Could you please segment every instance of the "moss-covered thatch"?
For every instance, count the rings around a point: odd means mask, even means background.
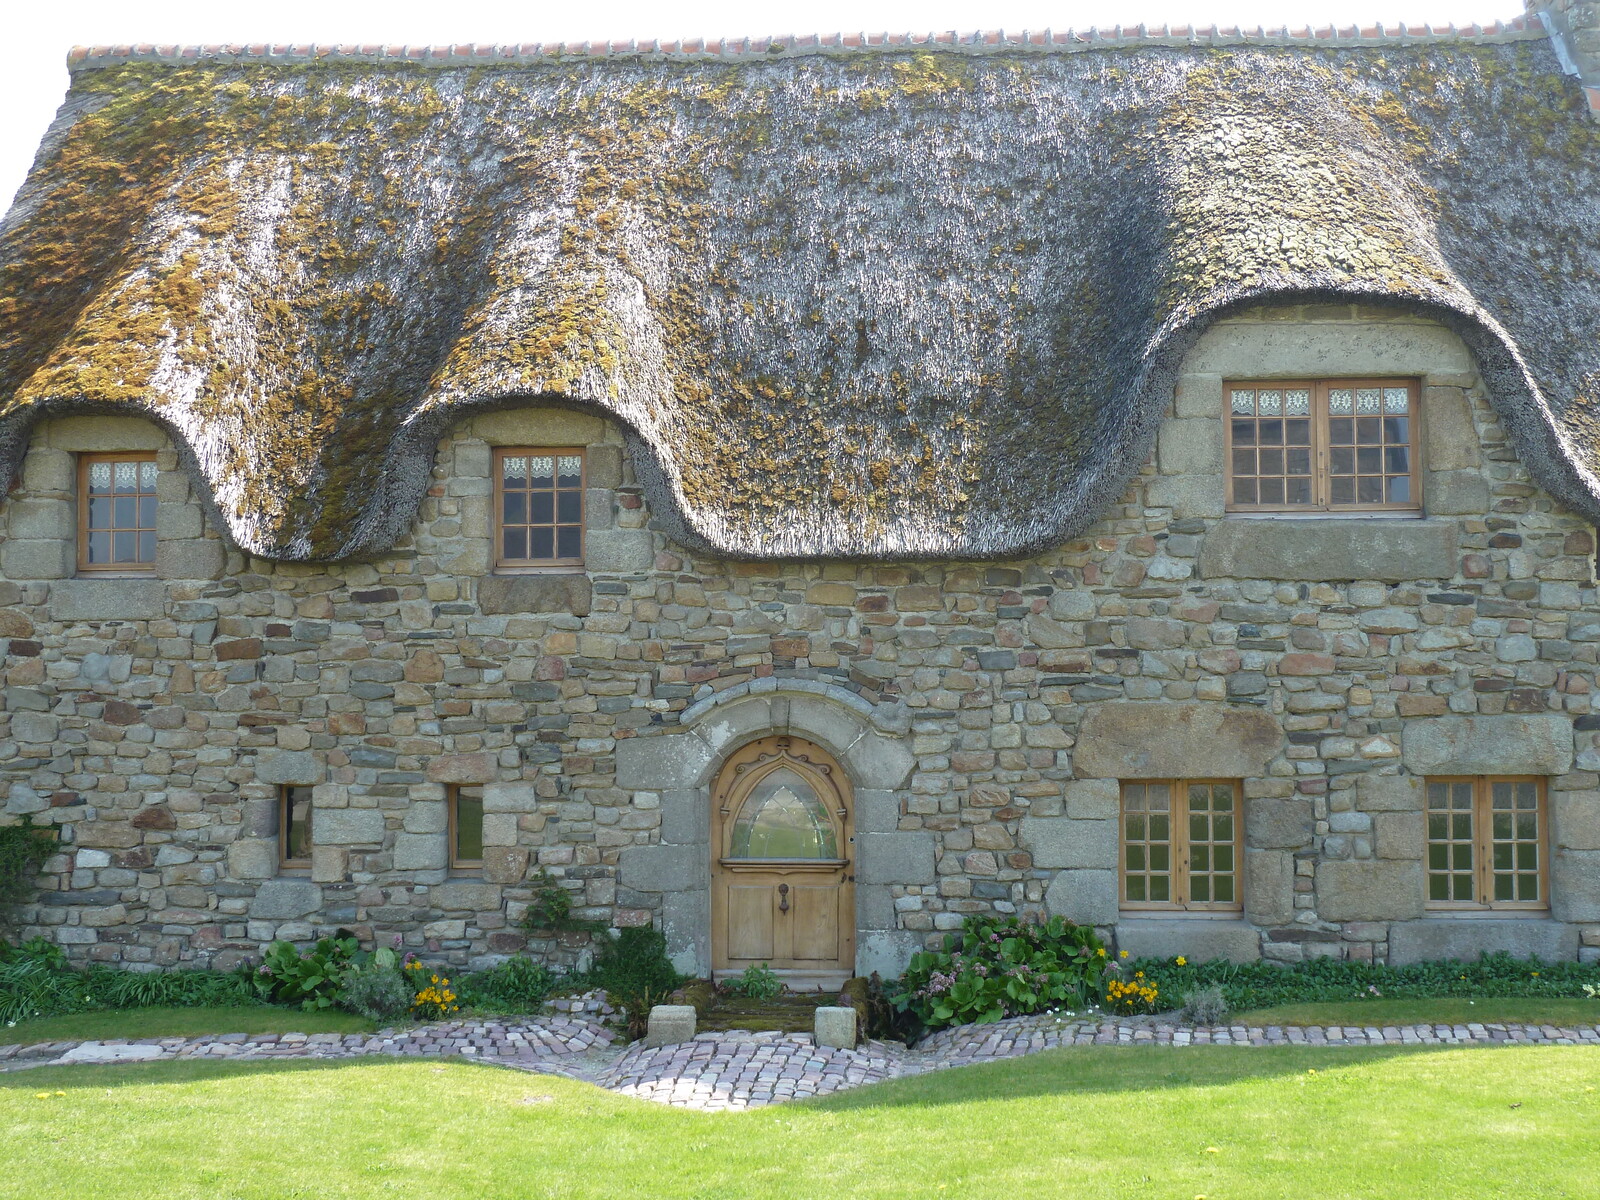
[[[1473,350],[1522,455],[1548,490],[1588,514],[1600,506],[1600,129],[1543,39],[1344,48],[1135,46],[1070,53],[933,49],[771,57],[625,56],[446,67],[331,59],[301,66],[219,61],[107,63],[77,70],[67,104],[0,235],[0,452],[12,469],[41,414],[98,409],[149,413],[187,447],[239,545],[269,558],[334,558],[381,551],[410,526],[440,434],[469,411],[552,398],[620,421],[657,510],[686,544],[740,557],[982,557],[1037,550],[1088,526],[1145,456],[1183,351],[1219,314],[1276,298],[1352,298],[1427,312],[1454,327]]]

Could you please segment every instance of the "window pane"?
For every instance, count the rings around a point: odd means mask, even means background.
[[[142,496],[138,501],[138,527],[144,529],[154,529],[156,517],[156,501],[154,496]]]
[[[1171,901],[1170,882],[1170,876],[1163,874],[1149,876],[1149,882],[1150,894],[1149,899],[1153,902],[1167,903]]]
[[[1280,478],[1268,478],[1259,480],[1260,502],[1264,504],[1280,504],[1284,502],[1285,494],[1284,481]]]
[[[1256,482],[1252,479],[1234,479],[1234,503],[1239,504],[1253,504],[1258,503]]]
[[[1354,480],[1348,477],[1333,477],[1330,482],[1330,499],[1332,504],[1348,504],[1354,502],[1355,495]]]
[[[519,491],[508,491],[503,494],[502,513],[503,523],[509,525],[519,525],[527,523],[527,493]]]
[[[1126,892],[1128,900],[1134,902],[1143,902],[1147,901],[1146,880],[1142,875],[1129,874],[1126,881]]]
[[[292,786],[285,789],[281,846],[282,857],[286,860],[304,860],[310,858],[310,833],[312,788],[303,786]]]
[[[577,526],[565,526],[558,529],[557,557],[565,559],[575,559],[581,556],[581,529]]]
[[[762,778],[742,804],[733,827],[729,854],[734,858],[833,859],[838,857],[837,837],[835,827],[815,789],[797,772],[787,767],[778,767]]]
[[[564,523],[574,523],[581,520],[581,493],[577,491],[564,491],[557,493],[557,519]]]
[[[523,456],[513,456],[507,455],[502,460],[502,478],[506,488],[525,488],[527,484],[527,458]]]
[[[155,558],[156,542],[156,534],[152,531],[143,531],[138,536],[139,540],[138,561],[142,563],[153,563]]]
[[[114,527],[118,529],[130,529],[136,526],[136,500],[131,497],[117,496],[114,501],[113,520]]]
[[[529,530],[529,544],[530,550],[529,557],[536,560],[546,560],[554,557],[553,546],[553,530],[547,527],[543,528],[535,527]]]
[[[1396,477],[1392,477],[1387,481],[1388,491],[1388,503],[1409,503],[1411,499],[1410,492],[1410,481],[1409,476],[1402,475]]]
[[[1382,502],[1383,490],[1383,479],[1375,477],[1363,476],[1358,478],[1357,493],[1357,502],[1364,504],[1374,504]]]
[[[120,563],[136,562],[137,535],[131,531],[118,531],[113,534],[113,561]]]
[[[111,537],[109,533],[98,532],[89,535],[88,560],[91,564],[103,564],[112,562],[111,547]]]
[[[508,529],[503,532],[502,547],[503,557],[508,560],[519,560],[527,558],[527,537],[525,529]]]
[[[454,859],[458,861],[481,861],[483,857],[483,801],[481,788],[459,787],[456,792],[455,834]]]

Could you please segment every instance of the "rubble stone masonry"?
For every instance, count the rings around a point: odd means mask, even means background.
[[[464,419],[439,447],[432,486],[407,543],[373,563],[279,564],[246,558],[220,541],[161,430],[132,418],[72,417],[36,426],[21,484],[0,509],[0,637],[6,639],[0,765],[6,813],[50,823],[61,837],[22,932],[47,934],[78,959],[145,966],[239,962],[275,938],[303,940],[342,924],[463,965],[520,950],[530,873],[544,866],[572,892],[578,913],[620,925],[662,923],[682,966],[706,970],[707,784],[727,747],[785,728],[834,750],[857,788],[859,969],[896,970],[911,950],[975,913],[1061,914],[1105,928],[1134,952],[1415,959],[1494,948],[1600,960],[1600,713],[1590,712],[1600,640],[1592,530],[1529,483],[1460,343],[1442,327],[1387,311],[1334,306],[1257,311],[1215,326],[1192,352],[1150,461],[1119,504],[1083,537],[1031,560],[991,563],[739,563],[692,556],[653,531],[618,428],[590,415],[535,406]],[[1340,521],[1223,517],[1223,378],[1420,376],[1425,518]],[[1475,771],[1548,777],[1552,912],[1511,919],[1430,919],[1424,912],[1422,778]],[[1205,773],[1244,781],[1244,913],[1236,919],[1124,917],[1117,911],[1118,779]],[[589,447],[587,573],[491,575],[491,450],[499,444]],[[159,449],[160,549],[154,578],[73,578],[75,453]],[[450,783],[486,784],[484,869],[455,875],[446,867],[445,796]],[[308,872],[278,869],[277,786],[314,785],[313,858]],[[577,940],[532,947],[562,962],[581,954]]]

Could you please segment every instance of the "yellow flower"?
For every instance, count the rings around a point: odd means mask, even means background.
[[[1176,958],[1176,965],[1181,967],[1187,965],[1186,957],[1181,955]]]
[[[1103,947],[1098,949],[1097,953],[1099,957],[1107,957],[1107,952]]]
[[[1119,952],[1119,958],[1126,959],[1129,955],[1129,951],[1123,950]]]

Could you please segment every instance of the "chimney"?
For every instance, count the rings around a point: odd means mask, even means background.
[[[1558,51],[1566,67],[1590,87],[1591,105],[1595,102],[1600,82],[1600,0],[1525,0],[1529,16],[1544,23],[1553,40],[1558,43]]]

